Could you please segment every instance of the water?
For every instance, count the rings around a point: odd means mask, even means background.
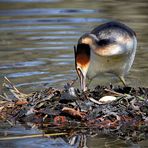
[[[82,34],[91,30],[96,26],[102,23],[113,20],[121,21],[132,28],[136,32],[138,40],[138,48],[134,64],[129,74],[126,78],[127,82],[131,85],[142,86],[148,86],[148,79],[147,75],[148,71],[148,66],[147,62],[148,56],[148,44],[147,40],[148,32],[148,0],[133,0],[127,1],[117,0],[95,0],[90,2],[89,0],[76,0],[72,1],[66,0],[0,0],[0,84],[2,84],[4,75],[6,76],[22,91],[27,93],[35,90],[39,90],[45,88],[45,86],[62,87],[67,82],[76,77],[76,73],[74,69],[74,63],[73,46],[76,45],[78,39]],[[19,147],[25,143],[31,148],[40,147],[53,146],[52,143],[58,144],[58,142],[62,143],[63,147],[70,147],[60,139],[56,141],[41,138],[37,140],[38,146],[35,144],[36,139],[32,139],[26,143],[26,141],[22,141],[16,144],[16,141],[9,141],[9,144],[15,143],[15,147]],[[96,137],[94,138],[89,138],[89,147],[95,147],[99,143],[100,147],[105,147],[105,142],[113,142],[114,140],[108,137]],[[112,147],[143,147],[146,145],[146,141],[142,142],[137,145],[125,145],[123,141],[119,141],[118,144],[116,142],[112,144]],[[2,144],[6,147],[5,143]],[[21,131],[23,129],[17,129]]]

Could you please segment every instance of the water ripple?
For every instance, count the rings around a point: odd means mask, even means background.
[[[27,61],[23,62],[20,62],[14,63],[3,65],[0,66],[0,69],[6,69],[15,68],[28,67],[38,66],[41,65],[46,64],[46,62],[40,61]]]
[[[40,47],[32,48],[27,47],[29,48],[21,48],[21,50],[29,51],[34,50],[47,50],[52,52],[52,50],[57,50],[70,49],[70,47],[68,46],[52,46],[48,47],[44,47],[38,48]]]
[[[2,20],[1,19],[0,24],[12,24],[10,25],[14,24],[12,25],[16,24],[14,25],[21,24],[29,24],[27,25],[36,23],[39,24],[44,24],[59,23],[81,23],[79,22],[84,23],[98,22],[107,21],[107,19],[95,18],[46,18],[42,19],[44,18],[26,19],[20,18],[22,19],[8,19]]]
[[[24,77],[36,75],[48,74],[48,72],[44,72],[35,71],[31,72],[21,72],[8,74],[7,77],[11,78]]]
[[[32,30],[50,30],[48,29],[55,30],[53,29],[57,30],[61,30],[65,29],[64,30],[72,29],[76,29],[80,28],[76,26],[62,25],[55,25],[53,26],[18,26],[6,27],[2,27],[1,26],[0,31],[8,30],[6,31],[10,31],[14,30],[12,31],[24,30],[22,31],[27,30],[25,31]]]
[[[38,30],[35,32],[34,32],[30,30],[29,32],[24,31],[23,33],[23,31],[17,32],[15,33],[19,35],[21,34],[24,35],[37,35],[35,34],[40,35],[65,35],[63,36],[68,35],[74,35],[72,34],[77,35],[81,33],[81,31],[74,30],[73,31],[71,30],[67,30],[69,31],[65,30],[61,31],[61,30],[52,31],[52,30],[49,32],[44,32],[40,30]]]
[[[28,40],[49,40],[50,39],[51,40],[60,39],[64,40],[62,39],[76,39],[79,37],[77,36],[31,36],[33,37],[29,37]]]
[[[29,2],[34,3],[44,3],[55,2],[59,2],[62,0],[1,0],[0,2],[4,2],[15,3],[17,2],[22,3],[31,3]]]
[[[8,10],[0,10],[1,17],[2,16],[27,16],[25,15],[29,16],[33,15],[36,16],[49,15],[47,16],[54,15],[69,15],[78,14],[76,15],[80,14],[82,15],[83,14],[91,14],[96,13],[96,10],[92,9],[53,9],[49,8],[51,9],[46,8],[42,9],[44,8],[37,8],[39,9],[33,8],[35,9],[18,9],[14,10],[16,9]]]

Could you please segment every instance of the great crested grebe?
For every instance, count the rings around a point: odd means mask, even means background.
[[[124,77],[127,74],[131,67],[133,63],[136,51],[137,43],[136,35],[134,31],[132,29],[125,25],[121,23],[117,22],[109,22],[99,26],[94,29],[89,33],[82,35],[78,41],[77,47],[74,46],[75,58],[75,67],[80,80],[80,86],[83,91],[86,91],[86,77],[87,77],[92,80],[92,79],[96,77],[101,73],[110,73],[116,75],[122,82],[125,86],[125,82]]]

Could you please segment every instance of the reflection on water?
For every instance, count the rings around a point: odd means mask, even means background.
[[[134,29],[137,34],[138,42],[138,48],[136,58],[133,66],[129,74],[126,78],[130,85],[143,86],[148,86],[148,81],[147,76],[148,68],[147,59],[148,55],[147,48],[148,44],[147,40],[148,32],[147,28],[148,18],[148,2],[145,0],[118,1],[112,0],[111,1],[105,0],[103,1],[95,0],[91,2],[87,0],[74,1],[62,0],[1,0],[0,3],[0,70],[0,84],[3,80],[3,76],[9,77],[17,86],[25,92],[29,92],[35,90],[44,88],[44,85],[62,87],[68,81],[73,79],[76,75],[74,68],[73,46],[77,43],[78,38],[85,32],[92,30],[96,26],[107,21],[113,20],[117,20],[122,22]]]
[[[10,141],[6,140],[0,141],[0,146],[6,148],[18,148],[22,147],[37,148],[48,148],[46,147],[55,148],[82,148],[86,147],[91,148],[91,147],[96,148],[117,148],[121,147],[128,148],[137,148],[141,147],[143,148],[147,147],[147,145],[148,141],[142,141],[138,143],[130,141],[127,137],[127,141],[119,139],[118,139],[114,136],[109,136],[100,130],[98,135],[94,133],[98,130],[94,129],[89,129],[87,132],[86,129],[82,130],[79,129],[79,131],[77,134],[77,129],[73,129],[69,131],[62,133],[64,135],[54,136],[48,136],[53,133],[51,128],[51,131],[45,132],[47,134],[43,134],[41,131],[32,129],[25,129],[19,125],[16,127],[12,128],[8,131],[6,133],[6,129],[2,130],[0,136],[6,135],[7,133],[6,139],[8,135],[8,137],[12,138]],[[58,135],[58,130],[55,131],[57,132],[53,132]],[[127,133],[127,136],[131,134],[129,130],[129,133]],[[28,136],[30,138],[25,138]],[[106,132],[107,134],[107,129]],[[61,133],[60,131],[59,134]]]

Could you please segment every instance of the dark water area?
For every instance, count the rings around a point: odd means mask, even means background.
[[[128,84],[132,86],[148,86],[148,75],[147,77],[148,69],[148,44],[147,40],[148,32],[148,0],[133,0],[127,1],[117,0],[96,0],[92,1],[86,0],[76,0],[72,1],[68,0],[0,0],[0,84],[3,84],[3,77],[6,76],[16,85],[18,89],[26,93],[36,90],[40,90],[50,86],[61,88],[67,82],[74,79],[77,76],[74,68],[74,61],[73,46],[77,44],[77,41],[82,34],[88,32],[98,25],[106,22],[115,20],[124,23],[130,27],[136,32],[138,41],[138,46],[135,60],[130,73],[125,77]],[[32,138],[30,139],[4,141],[0,141],[0,147],[13,147],[18,148],[23,146],[27,148],[62,147],[77,147],[77,145],[71,146],[60,138],[56,139],[40,138]],[[103,135],[97,135],[99,136],[87,137],[87,143],[88,147],[97,148],[114,147],[112,148],[126,147],[133,148],[148,147],[148,142],[147,140],[137,143],[126,143],[125,141],[119,140],[113,137],[107,137]],[[18,128],[19,127],[8,130],[12,135],[27,134],[33,134],[31,130],[24,130],[24,127]],[[37,130],[32,130],[36,133],[41,132]],[[1,129],[1,133],[6,130]],[[0,90],[1,92],[1,85]]]

